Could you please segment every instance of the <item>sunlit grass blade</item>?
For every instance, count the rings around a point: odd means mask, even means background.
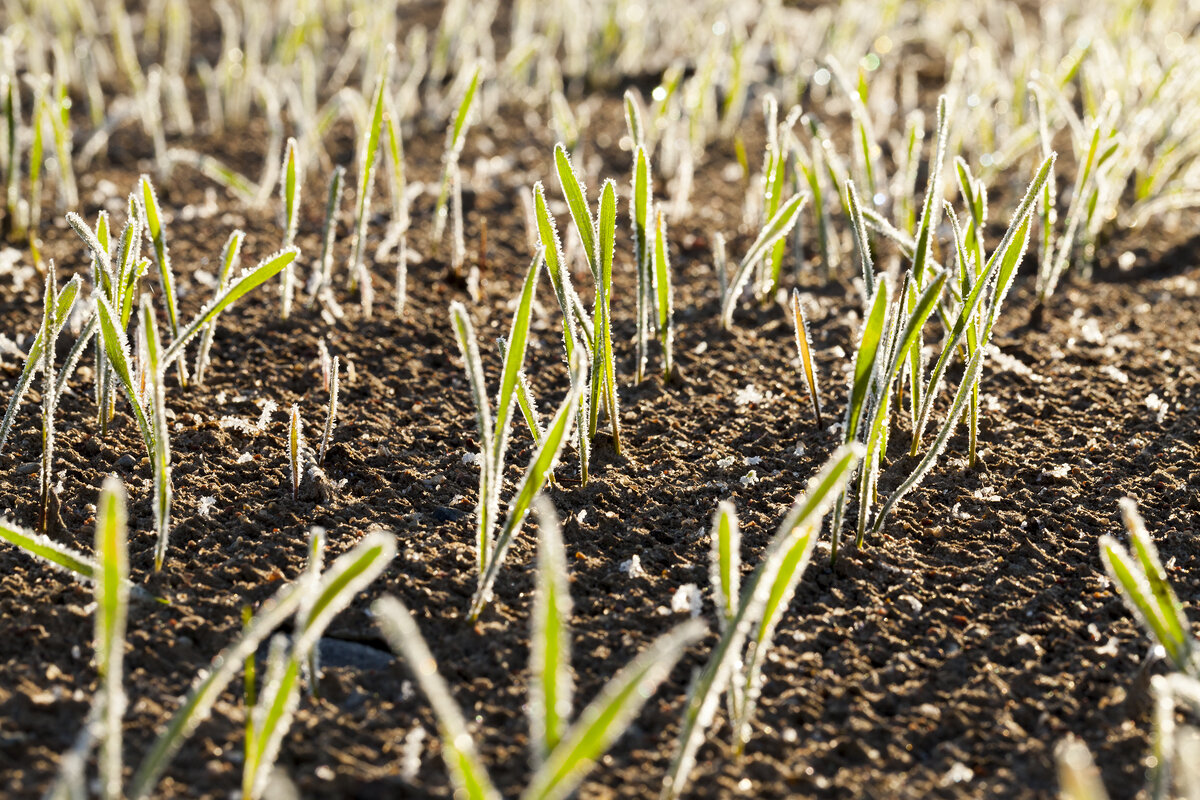
[[[899,485],[882,505],[870,529],[870,533],[873,537],[879,533],[887,516],[895,505],[925,477],[935,464],[937,459],[944,450],[953,429],[960,419],[973,385],[979,378],[986,350],[980,347],[967,363],[962,380],[952,402],[945,421],[935,437],[925,455],[905,480]]]
[[[663,378],[668,381],[671,377],[673,368],[674,315],[673,298],[670,274],[670,266],[666,232],[666,224],[663,212],[659,209],[656,214],[654,261],[654,282],[656,305],[658,317],[657,325],[664,362],[663,369]]]
[[[129,402],[143,438],[148,457],[153,459],[155,452],[155,437],[130,366],[129,347],[123,326],[119,324],[117,316],[106,298],[98,293],[95,297],[102,341],[106,356]]]
[[[854,236],[856,247],[860,255],[861,274],[867,297],[873,296],[875,288],[874,265],[870,250],[866,229],[861,210],[861,203],[853,181],[848,181],[846,188],[846,204],[851,213],[851,228]]]
[[[1108,800],[1108,795],[1104,788],[1099,772],[1087,746],[1080,740],[1071,737],[1059,744],[1055,751],[1058,779],[1062,800]]]
[[[352,550],[340,557],[318,578],[320,561],[311,562],[306,574],[309,598],[300,605],[305,612],[286,654],[275,670],[274,680],[268,680],[256,709],[260,715],[254,750],[247,770],[252,798],[262,797],[271,771],[298,704],[301,673],[318,641],[334,618],[391,563],[396,551],[395,538],[390,533],[376,532],[366,535]]]
[[[730,282],[722,311],[722,326],[728,330],[732,325],[732,317],[742,290],[750,276],[752,268],[763,258],[768,249],[785,236],[793,227],[809,195],[796,195],[790,199],[768,220],[743,258]]]
[[[338,164],[333,171],[328,192],[322,235],[322,247],[319,260],[314,269],[308,289],[311,302],[324,289],[331,285],[333,264],[333,253],[338,224],[337,219],[341,204],[346,168]]]
[[[214,321],[218,315],[247,293],[269,280],[293,262],[298,254],[298,249],[293,246],[269,256],[252,269],[244,270],[238,278],[204,307],[187,327],[173,341],[162,357],[164,368],[181,356],[190,340],[199,333],[204,326]]]
[[[458,167],[458,163],[469,127],[474,100],[478,89],[483,64],[477,63],[471,67],[472,73],[456,112],[453,124],[449,130],[445,152],[443,156],[443,174],[434,214],[435,227],[433,237],[435,247],[440,244],[445,226],[447,214],[447,202],[449,198],[452,178]]]
[[[288,137],[282,168],[282,180],[280,186],[284,215],[284,228],[283,247],[289,247],[294,244],[299,222],[301,183],[297,168],[297,143],[295,137]],[[290,315],[294,292],[294,265],[285,268],[282,274],[282,305],[281,318],[288,319]]]
[[[946,368],[952,355],[959,345],[984,295],[984,290],[1003,269],[1011,280],[1028,237],[1030,215],[1056,159],[1053,155],[1044,160],[1013,215],[1008,228],[977,279],[971,292],[964,300],[956,322],[944,341],[942,352],[930,374],[913,433],[913,453],[917,451]]]
[[[589,400],[589,436],[594,439],[598,426],[599,410],[602,403],[606,408],[610,424],[614,450],[619,455],[621,451],[619,409],[612,342],[611,319],[612,268],[614,252],[616,206],[615,184],[611,180],[605,182],[601,193],[598,217],[594,275],[596,279],[593,319],[594,357]]]
[[[635,148],[630,211],[634,249],[634,258],[638,277],[635,381],[640,382],[644,376],[647,340],[649,336],[651,285],[652,281],[650,268],[652,256],[649,225],[652,206],[652,181],[649,160],[645,147],[639,145]],[[626,92],[627,117],[632,130],[635,118],[631,113],[632,95]],[[640,133],[640,118],[637,123]]]
[[[299,498],[299,492],[303,471],[303,464],[301,452],[303,447],[302,422],[298,406],[293,403],[289,416],[288,453],[291,480],[292,498],[296,502]]]
[[[681,797],[695,762],[695,756],[711,724],[721,696],[728,684],[735,665],[742,656],[744,647],[753,627],[763,625],[762,614],[786,562],[798,568],[799,562],[788,559],[798,542],[807,538],[815,539],[819,532],[820,522],[840,493],[862,453],[861,444],[853,443],[838,448],[798,497],[768,545],[761,561],[741,594],[735,617],[726,627],[703,670],[694,681],[684,713],[677,748],[660,794],[662,800]]]
[[[330,442],[331,443],[338,410],[340,383],[340,357],[334,356],[332,364],[326,421],[317,456],[317,467],[323,467]]]
[[[476,518],[476,553],[478,574],[482,575],[487,568],[491,557],[491,532],[496,511],[493,499],[495,492],[492,487],[492,473],[494,462],[493,422],[475,333],[465,306],[456,300],[450,307],[450,316],[463,360],[475,407],[480,450],[479,458],[480,476]]]
[[[592,216],[586,197],[586,190],[576,173],[571,163],[570,158],[564,145],[560,143],[556,146],[554,155],[557,175],[573,221],[594,279],[599,280],[598,252],[596,246],[596,223]]]
[[[668,676],[685,650],[703,634],[704,626],[697,620],[688,620],[659,637],[636,658],[617,673],[584,710],[546,761],[534,774],[529,785],[521,795],[522,800],[560,800],[573,792],[599,759],[626,729],[655,690]]]
[[[40,333],[44,343],[41,362],[43,375],[42,402],[42,455],[40,475],[40,501],[39,530],[48,533],[53,487],[52,479],[54,444],[54,414],[56,406],[54,358],[56,353],[57,335],[56,312],[57,282],[54,262],[51,258],[46,273],[43,295],[43,316]]]
[[[391,65],[390,48],[389,57],[385,58],[378,78],[368,124],[357,158],[359,170],[356,197],[356,207],[353,242],[349,273],[351,289],[358,287],[366,316],[370,316],[370,304],[373,296],[370,284],[370,275],[365,266],[366,241],[375,164],[381,134],[386,92]]]
[[[493,460],[492,475],[502,476],[512,413],[525,357],[537,281],[538,269],[544,257],[544,248],[539,248],[528,266],[518,303],[511,325],[506,347],[497,402],[496,420],[492,431],[493,439],[491,454]]]
[[[300,607],[310,586],[287,584],[263,605],[239,638],[214,658],[209,670],[200,673],[184,701],[138,767],[126,795],[131,800],[142,800],[153,791],[171,759],[183,742],[209,715],[215,703],[250,653]],[[368,534],[355,548],[339,558],[322,577],[304,635],[310,635],[312,643],[344,605],[386,566],[394,555],[394,538],[389,533]]]
[[[559,523],[553,507],[544,497],[538,496],[532,504],[538,518],[539,536],[537,586],[534,603],[530,661],[529,719],[535,762],[541,764],[558,745],[571,720],[573,680],[570,668],[570,623],[572,604],[569,592],[569,577]]]
[[[1123,600],[1145,629],[1164,650],[1176,669],[1191,673],[1195,667],[1196,642],[1179,600],[1168,583],[1156,549],[1147,532],[1133,500],[1125,497],[1120,503],[1122,515],[1133,547],[1133,556],[1111,536],[1100,537],[1101,559],[1110,577],[1116,585]]]
[[[81,580],[93,581],[100,570],[95,559],[50,539],[44,535],[27,530],[0,518],[0,541],[5,541],[34,557]]]
[[[497,537],[481,573],[468,613],[468,619],[476,620],[491,598],[492,588],[511,543],[522,527],[534,497],[543,487],[549,474],[553,471],[574,422],[584,383],[582,364],[572,369],[571,388],[548,425],[541,446],[537,448],[510,504],[504,525]]]
[[[217,289],[218,294],[224,292],[228,286],[230,277],[240,260],[240,250],[245,237],[245,232],[238,228],[228,238],[222,250],[221,263]],[[215,320],[204,326],[197,354],[195,376],[197,384],[203,385],[205,374],[209,361],[209,355],[216,328]]]
[[[714,600],[722,633],[727,630],[737,615],[739,604],[741,559],[740,550],[741,539],[736,510],[730,501],[721,501],[714,516],[711,535],[710,568],[710,578],[714,593]]]
[[[160,357],[161,349],[157,323],[148,296],[143,295],[141,302],[141,334],[147,359],[142,369],[148,385],[149,407],[154,433],[154,449],[152,454],[155,522],[158,539],[155,551],[155,571],[161,570],[163,564],[168,543],[173,489],[171,475],[171,455],[165,403],[164,370]]]
[[[818,382],[811,350],[811,340],[798,289],[793,289],[791,296],[791,309],[796,343],[812,406],[817,427],[822,428],[821,409]]]
[[[151,241],[163,288],[164,301],[173,338],[178,335],[178,303],[170,257],[166,246],[165,231],[161,218],[161,211],[155,190],[148,176],[142,175],[140,179],[140,205],[147,232]]]
[[[867,305],[868,312],[861,329],[854,365],[844,424],[844,440],[848,442],[855,439],[864,414],[871,383],[876,371],[876,362],[880,344],[883,334],[888,303],[888,285],[886,281],[881,281],[877,284],[875,293]]]
[[[399,600],[389,595],[374,602],[372,609],[379,622],[381,631],[394,651],[404,658],[433,709],[440,735],[443,756],[456,788],[456,795],[469,800],[500,800],[500,794],[493,784],[479,756],[462,714],[452,696],[448,685],[438,671],[437,664],[408,608]]]
[[[98,578],[95,582],[95,653],[97,669],[101,680],[100,755],[98,759],[102,797],[108,800],[119,800],[122,794],[122,720],[126,703],[123,685],[123,667],[126,621],[129,602],[126,501],[124,486],[115,476],[108,476],[103,486],[97,508],[95,545],[99,560]]]
[[[43,346],[44,331],[40,327],[26,355],[25,364],[13,390],[0,427],[0,451],[2,451],[11,432],[16,414],[33,378],[42,364],[44,351]],[[62,330],[78,297],[81,284],[80,276],[75,276],[57,292],[54,314],[55,322],[54,337]]]

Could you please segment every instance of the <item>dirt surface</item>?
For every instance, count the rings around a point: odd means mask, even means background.
[[[966,470],[961,433],[926,483],[902,502],[880,536],[830,569],[824,548],[814,558],[779,631],[747,757],[734,761],[723,722],[701,752],[688,797],[1050,797],[1055,791],[1052,748],[1071,732],[1092,746],[1113,797],[1133,797],[1141,786],[1148,743],[1147,695],[1137,676],[1148,645],[1105,580],[1098,558],[1098,535],[1120,531],[1116,500],[1135,495],[1186,606],[1200,589],[1197,526],[1200,515],[1200,277],[1195,248],[1180,232],[1159,231],[1109,243],[1093,283],[1069,283],[1054,299],[1043,330],[1030,326],[1031,287],[1023,281],[1010,297],[985,374],[981,466]],[[472,402],[445,309],[452,300],[467,300],[483,343],[508,329],[509,305],[531,252],[518,195],[540,178],[556,200],[550,133],[526,127],[524,109],[509,109],[473,130],[464,156],[469,263],[480,263],[480,225],[488,223],[481,299],[474,303],[431,244],[432,199],[424,194],[415,206],[408,308],[400,320],[390,311],[391,264],[373,264],[379,308],[366,320],[338,278],[343,320],[302,308],[280,323],[276,287],[268,286],[221,318],[206,386],[168,386],[176,497],[168,564],[154,576],[149,463],[125,409],[106,439],[98,439],[86,357],[59,412],[60,541],[90,552],[97,492],[105,475],[116,472],[128,485],[134,577],[172,602],[134,605],[128,622],[126,760],[135,765],[196,674],[239,631],[241,605],[259,603],[302,570],[309,527],[326,527],[331,558],[376,526],[397,532],[401,556],[330,629],[321,697],[304,699],[279,761],[307,797],[445,797],[451,794],[428,704],[385,648],[366,610],[375,597],[395,593],[413,610],[502,791],[515,796],[530,775],[525,687],[534,544],[532,524],[515,544],[496,587],[496,600],[476,628],[462,618],[474,585],[473,512],[478,473],[463,455],[476,452]],[[746,182],[731,175],[732,147],[716,145],[698,173],[692,213],[670,229],[676,298],[678,380],[631,383],[634,281],[627,230],[619,233],[614,307],[624,452],[618,457],[601,436],[586,488],[569,452],[550,496],[564,522],[574,601],[574,667],[581,701],[684,613],[670,612],[672,594],[684,583],[707,587],[708,525],[719,500],[733,499],[744,529],[743,559],[749,572],[789,503],[837,443],[836,431],[816,428],[795,359],[790,322],[781,306],[740,309],[736,334],[720,333],[709,236],[725,230],[732,255],[745,251],[752,233],[738,228]],[[0,550],[0,781],[10,797],[38,797],[79,730],[95,687],[90,590],[6,547]],[[221,242],[237,226],[248,233],[243,264],[279,247],[276,208],[246,209],[182,167],[160,190],[186,317],[207,300]],[[687,683],[716,639],[712,632],[686,657],[579,793],[584,798],[652,796],[672,754]],[[240,690],[230,690],[169,768],[160,796],[225,798],[239,788],[243,717]],[[802,269],[827,418],[841,416],[860,298],[847,279],[822,280],[812,260]],[[318,439],[327,400],[317,367],[319,338],[344,362],[340,420],[325,467],[332,491],[291,500],[286,454],[286,408],[298,403],[310,442]],[[38,386],[33,387],[0,462],[0,512],[28,527],[37,524]],[[120,225],[125,194],[149,164],[149,144],[130,132],[80,182],[87,218],[110,204]],[[527,371],[540,405],[551,409],[566,392],[556,302],[543,280]],[[41,290],[26,254],[0,287],[0,330],[27,347]],[[630,155],[620,149],[619,90],[597,102],[587,158],[624,182]],[[262,130],[186,143],[253,172],[261,165]],[[56,213],[42,240],[63,276],[86,270],[83,247]],[[303,278],[318,254],[325,187],[310,177],[300,231]],[[413,180],[437,181],[442,130],[417,129],[406,150]],[[518,420],[509,457],[507,498],[531,452],[528,433]],[[911,465],[903,421],[882,479],[889,489]],[[416,775],[403,773],[405,740],[417,726],[428,733]],[[227,416],[255,423],[266,400],[280,406],[260,433],[221,424]],[[334,162],[352,164],[349,134],[330,139]],[[21,367],[6,354],[0,371],[5,401]],[[636,555],[645,573],[631,578],[619,566]],[[485,347],[488,381],[497,381],[498,359]],[[1126,249],[1137,257],[1127,272],[1112,266]],[[337,263],[349,259],[344,221]],[[706,588],[703,618],[715,622]]]

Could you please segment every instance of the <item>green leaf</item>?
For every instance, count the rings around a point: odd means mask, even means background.
[[[538,496],[533,503],[539,525],[537,588],[534,601],[530,662],[531,668],[529,714],[535,761],[542,764],[559,743],[570,721],[572,704],[573,682],[570,667],[570,622],[572,606],[569,590],[569,577],[559,523],[553,507],[544,497]]]
[[[586,708],[545,762],[534,774],[529,785],[521,795],[522,800],[560,800],[572,793],[598,760],[626,729],[661,682],[666,679],[685,650],[703,634],[704,626],[697,620],[689,620],[661,636],[636,658],[617,673]]]
[[[555,147],[555,161],[557,175],[592,273],[595,279],[599,279],[600,271],[595,236],[595,222],[591,215],[586,197],[586,190],[580,181],[572,165],[564,145],[560,143]]]
[[[122,767],[122,719],[126,705],[123,687],[123,662],[129,594],[129,569],[126,540],[127,530],[125,489],[119,479],[110,475],[104,483],[97,506],[95,544],[100,566],[99,578],[95,583],[96,612],[95,619],[95,645],[97,669],[101,682],[99,702],[102,706],[99,767],[102,797],[117,800],[121,797]]]
[[[480,490],[477,502],[477,530],[476,541],[477,571],[481,576],[487,568],[491,557],[491,532],[494,513],[492,474],[494,463],[492,417],[475,333],[465,306],[456,300],[449,306],[456,337],[463,359],[474,402],[480,446]]]
[[[527,348],[529,329],[537,281],[538,269],[545,254],[545,249],[539,247],[527,269],[517,307],[513,317],[505,351],[499,392],[497,402],[497,415],[493,431],[493,443],[491,456],[493,460],[493,475],[502,476],[512,413]]]
[[[817,427],[822,428],[820,399],[817,376],[814,365],[811,349],[811,340],[807,323],[803,310],[798,289],[793,289],[791,296],[791,308],[794,327],[794,333],[799,356],[807,385]]]
[[[206,305],[184,331],[177,336],[162,357],[164,369],[182,355],[187,344],[206,325],[216,319],[218,315],[243,296],[267,281],[293,262],[298,255],[298,248],[293,246],[280,251],[266,258],[251,270],[245,270],[237,280]]]
[[[877,285],[875,293],[868,303],[868,313],[861,330],[859,345],[856,351],[853,376],[845,418],[844,441],[849,442],[854,440],[865,409],[867,397],[876,368],[876,362],[880,341],[883,333],[888,302],[888,287],[886,281],[880,281]]]
[[[694,682],[684,713],[676,753],[669,768],[660,797],[664,800],[672,800],[682,794],[695,761],[695,756],[711,723],[721,695],[724,691],[752,627],[762,623],[762,614],[777,578],[798,540],[810,535],[814,538],[820,522],[841,492],[863,452],[861,444],[851,443],[838,448],[821,469],[809,482],[804,493],[798,496],[766,549],[762,560],[742,593],[735,617],[714,648],[706,665]]]
[[[543,442],[535,452],[510,505],[504,525],[493,546],[485,567],[480,574],[476,591],[471,601],[468,618],[474,622],[491,598],[492,587],[512,541],[521,529],[533,499],[544,485],[547,477],[553,470],[574,422],[583,384],[583,365],[577,365],[572,371],[571,388],[547,428]]]
[[[796,195],[781,207],[767,222],[742,260],[729,286],[722,312],[722,325],[728,330],[732,324],[732,317],[742,290],[750,276],[751,268],[761,260],[768,249],[791,231],[809,195]]]
[[[154,251],[163,287],[163,293],[173,337],[178,335],[177,301],[171,264],[165,241],[165,231],[161,221],[161,211],[155,190],[148,176],[142,175],[140,179],[141,196],[140,201],[141,210]]]
[[[386,595],[372,604],[372,610],[379,622],[381,631],[393,650],[404,658],[433,709],[442,742],[442,753],[457,791],[455,795],[470,800],[500,800],[500,794],[493,784],[479,756],[462,714],[452,696],[448,685],[438,671],[437,664],[408,608],[400,600]]]
[[[714,516],[711,535],[710,578],[721,631],[726,631],[737,615],[739,600],[741,563],[740,550],[741,540],[736,509],[730,501],[721,501]]]

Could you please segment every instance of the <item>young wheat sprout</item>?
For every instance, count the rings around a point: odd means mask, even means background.
[[[317,466],[323,467],[328,447],[332,439],[338,408],[339,392],[340,360],[339,356],[333,356],[332,367],[329,383],[329,400],[326,421],[317,458]]]
[[[297,405],[293,404],[290,411],[289,421],[288,450],[291,478],[293,501],[298,500],[301,481],[303,474],[303,444],[302,423],[299,409]]]

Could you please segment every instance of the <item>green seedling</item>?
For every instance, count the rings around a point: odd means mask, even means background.
[[[146,360],[140,365],[153,427],[153,442],[152,465],[154,492],[154,511],[158,539],[155,551],[155,571],[161,570],[164,561],[168,542],[173,488],[171,476],[171,454],[165,404],[164,375],[164,365],[161,359],[161,345],[156,321],[149,297],[143,294],[141,301],[141,324],[139,331]]]
[[[672,800],[683,795],[698,750],[710,728],[722,694],[734,685],[733,724],[736,748],[740,751],[749,735],[749,723],[761,688],[762,672],[770,648],[773,632],[788,604],[816,544],[824,518],[836,500],[862,453],[861,445],[853,444],[838,448],[794,503],[767,547],[762,560],[735,602],[736,582],[732,579],[735,514],[728,505],[719,509],[714,524],[714,556],[711,572],[715,575],[719,615],[728,617],[722,624],[722,635],[700,675],[694,680],[684,714],[678,744],[659,798]]]
[[[732,330],[732,318],[742,291],[750,277],[752,268],[764,257],[772,246],[783,239],[795,224],[800,212],[808,198],[808,195],[797,195],[788,200],[766,223],[743,258],[729,283],[722,310],[722,326],[727,330]]]
[[[233,232],[226,242],[222,250],[221,263],[217,289],[218,295],[228,288],[230,278],[240,261],[240,250],[246,234],[239,229]],[[196,360],[195,377],[197,384],[203,385],[209,361],[209,356],[216,329],[215,319],[203,327]]]
[[[340,358],[335,356],[332,361],[332,366],[329,387],[329,400],[326,420],[317,457],[317,467],[323,467],[329,444],[332,440],[338,410],[340,367]]]
[[[530,679],[530,711],[537,768],[520,796],[523,800],[562,800],[573,792],[609,748],[630,725],[645,702],[668,675],[684,651],[702,633],[702,624],[691,619],[661,636],[610,679],[572,724],[569,660],[569,625],[570,603],[564,553],[556,517],[548,502],[538,501],[539,558]],[[500,795],[486,769],[460,711],[411,613],[401,601],[387,596],[372,606],[387,641],[406,660],[433,709],[442,742],[443,755],[458,795],[473,800],[498,800]]]
[[[543,186],[539,181],[533,188],[534,212],[539,241],[544,251],[544,262],[562,312],[562,336],[569,368],[573,371],[583,364],[584,376],[593,357],[593,343],[586,329],[587,319],[572,285],[569,269],[564,259],[554,219],[548,212]],[[581,398],[575,430],[580,463],[581,482],[586,485],[588,478],[588,465],[590,453],[590,439],[587,434],[588,398],[585,393]]]
[[[303,459],[302,455],[303,443],[302,422],[298,406],[292,405],[289,417],[288,452],[293,502],[298,500],[300,486],[303,475]]]
[[[299,220],[301,188],[301,178],[297,166],[297,143],[295,138],[288,137],[282,168],[282,178],[280,189],[284,215],[284,225],[283,248],[294,246]],[[294,266],[289,266],[282,271],[282,303],[281,318],[287,320],[290,316],[294,292]]]
[[[791,296],[791,307],[796,345],[814,413],[815,422],[818,428],[822,427],[820,399],[817,377],[812,355],[811,340],[798,289],[793,289]]]
[[[635,379],[638,383],[643,379],[646,360],[646,346],[650,333],[653,278],[651,268],[653,257],[650,227],[653,207],[652,192],[652,180],[648,154],[644,146],[638,144],[635,149],[630,210],[634,248],[634,255],[638,281],[637,309],[636,358]],[[637,136],[641,135],[640,120],[631,96],[627,91],[626,96],[627,119],[631,132],[637,131]]]
[[[356,208],[352,252],[349,275],[351,289],[358,288],[365,316],[370,316],[373,299],[373,292],[370,275],[365,265],[366,241],[375,163],[381,134],[388,80],[391,63],[389,56],[380,72],[368,123],[358,155],[359,170],[356,197]]]
[[[440,245],[444,233],[447,214],[447,203],[449,199],[452,180],[458,169],[458,163],[470,125],[471,113],[480,80],[482,68],[482,64],[476,64],[469,68],[472,72],[454,118],[453,124],[448,131],[446,145],[443,157],[443,173],[437,201],[435,206],[433,240],[436,246]]]
[[[656,214],[654,261],[654,283],[657,314],[657,326],[663,358],[663,380],[670,380],[673,368],[674,312],[666,231],[666,224],[663,213],[660,209]]]

